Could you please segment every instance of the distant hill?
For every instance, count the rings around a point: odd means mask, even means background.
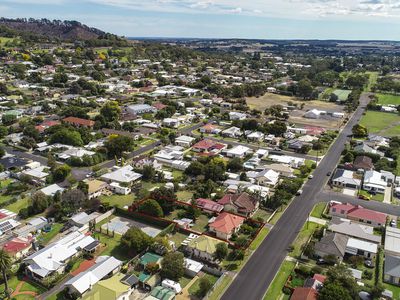
[[[26,33],[28,32],[34,35],[40,36],[44,36],[51,39],[58,39],[64,41],[86,40],[97,39],[105,35],[107,33],[96,28],[89,27],[76,21],[68,21],[28,18],[30,19],[20,18],[16,19],[0,18],[0,26],[6,27],[13,30],[18,34],[20,32]]]

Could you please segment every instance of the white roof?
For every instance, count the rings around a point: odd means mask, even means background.
[[[107,275],[122,265],[122,261],[119,260],[111,256],[101,256],[96,259],[96,264],[91,267],[85,271],[74,277],[65,283],[66,286],[71,286],[75,288],[81,295],[88,290],[92,286],[102,279]]]
[[[62,192],[65,189],[56,184],[53,184],[39,190],[47,196],[54,196],[58,191]]]
[[[24,260],[28,265],[28,269],[34,273],[38,274],[39,276],[44,277],[60,268],[65,262],[83,248],[95,241],[91,236],[87,236],[81,233],[82,232],[75,231],[56,242],[49,245],[26,258]]]
[[[204,265],[201,263],[197,261],[191,259],[185,258],[184,260],[184,264],[185,268],[191,271],[196,273],[200,272]]]
[[[375,243],[365,241],[353,238],[349,238],[347,243],[347,247],[366,251],[372,253],[377,253],[378,247],[379,246]]]
[[[400,256],[400,229],[391,227],[387,226],[389,227],[386,227],[385,241],[384,250],[393,253],[398,253]]]
[[[187,142],[189,142],[189,143],[195,140],[195,138],[189,136],[183,135],[178,137],[174,140],[176,141]]]
[[[34,169],[26,170],[20,173],[22,173],[22,174],[30,176],[30,177],[42,179],[48,176],[50,174],[45,172],[44,173],[44,169],[48,168],[44,166],[41,166]]]
[[[166,279],[165,278],[162,282],[162,286],[173,290],[177,294],[179,294],[182,290],[182,289],[179,283],[172,280]]]
[[[251,149],[245,146],[239,145],[227,150],[226,153],[237,155],[244,155],[251,150]]]
[[[133,171],[133,167],[129,165],[126,166],[122,167],[112,172],[102,175],[101,178],[106,180],[110,180],[122,183],[122,182],[126,183],[130,183],[137,180],[143,176]]]
[[[62,156],[65,157],[69,156],[70,157],[76,157],[81,158],[86,155],[89,156],[91,156],[95,154],[95,152],[86,150],[87,149],[77,148],[71,148],[61,153]]]
[[[376,171],[370,170],[369,170],[365,172],[364,179],[364,185],[374,185],[386,187],[387,185],[387,183],[381,178],[382,174]]]

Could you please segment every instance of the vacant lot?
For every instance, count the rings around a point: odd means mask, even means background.
[[[368,111],[362,118],[360,121],[360,124],[366,127],[369,133],[378,134],[384,136],[388,136],[388,137],[400,135],[400,116],[396,114],[392,113],[388,113],[372,111]]]
[[[384,94],[377,94],[379,104],[388,105],[392,104],[393,105],[400,105],[400,96],[396,95]]]
[[[290,112],[289,122],[296,124],[300,126],[318,126],[323,127],[329,129],[336,129],[341,125],[342,120],[334,119],[309,119],[303,118],[303,115],[309,110],[313,109],[322,110],[330,112],[343,112],[343,107],[331,102],[314,100],[312,101],[302,101],[294,97],[291,97],[268,93],[267,92],[264,96],[256,98],[257,97],[246,98],[248,106],[252,109],[257,109],[263,111],[267,108],[273,105],[279,105],[286,106],[290,102],[299,107],[304,104],[303,110],[298,109]]]

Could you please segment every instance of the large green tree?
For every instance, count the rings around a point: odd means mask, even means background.
[[[148,247],[154,242],[154,240],[140,229],[135,227],[132,227],[122,236],[121,241],[121,245],[127,249],[131,254],[135,255],[146,249]]]
[[[104,117],[107,122],[111,122],[118,121],[121,111],[121,109],[117,101],[110,101],[106,103],[100,110],[101,115]]]
[[[10,289],[9,289],[7,273],[11,266],[12,262],[11,258],[7,252],[3,249],[0,249],[0,270],[1,270],[5,286],[5,291],[6,297],[7,299],[10,295]]]
[[[161,273],[162,278],[167,278],[175,281],[179,281],[179,280],[184,274],[184,255],[180,252],[170,252],[165,255],[161,263],[162,268]]]

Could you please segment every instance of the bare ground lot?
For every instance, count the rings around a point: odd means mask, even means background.
[[[295,110],[290,112],[289,122],[302,126],[308,125],[313,126],[318,126],[323,127],[329,129],[337,129],[341,124],[343,120],[328,117],[319,119],[311,119],[303,118],[303,116],[307,111],[312,109],[323,110],[330,112],[344,112],[344,107],[330,102],[314,100],[312,101],[302,101],[294,97],[291,97],[268,93],[264,94],[266,95],[257,98],[255,97],[246,98],[246,102],[251,109],[257,109],[263,112],[265,109],[274,105],[281,105],[285,106],[288,105],[288,102],[291,102],[299,107],[304,103],[304,107],[303,110]]]

